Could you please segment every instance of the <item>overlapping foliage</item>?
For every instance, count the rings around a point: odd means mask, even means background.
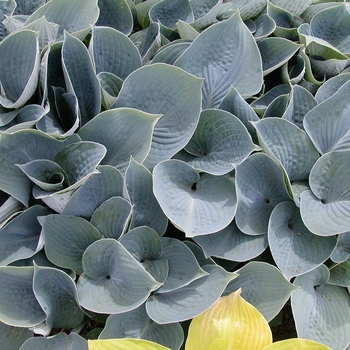
[[[268,322],[273,320],[290,298],[298,337],[320,342],[335,350],[347,348],[350,342],[349,288],[350,284],[350,145],[350,7],[347,2],[266,0],[223,1],[219,0],[5,0],[0,2],[0,83],[0,335],[2,349],[88,349],[88,342],[79,334],[90,321],[105,325],[86,338],[142,338],[172,349],[180,349],[185,337],[182,325],[210,308],[220,297],[241,290],[242,297],[257,308]],[[57,328],[69,331],[55,335]]]

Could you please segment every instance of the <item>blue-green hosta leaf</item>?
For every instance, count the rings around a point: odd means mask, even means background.
[[[261,40],[258,44],[258,48],[259,48],[262,59],[263,72],[265,76],[280,67],[291,59],[296,52],[301,48],[301,45],[286,39],[277,37],[271,37]]]
[[[236,272],[239,276],[228,284],[224,294],[227,295],[242,287],[242,292],[241,296],[248,302],[257,308],[263,315],[267,321],[271,321],[279,312],[285,304],[296,287],[289,283],[282,274],[275,266],[262,262],[250,262]],[[272,289],[274,293],[270,293]]]
[[[286,62],[281,68],[282,81],[286,83],[289,83],[295,86],[297,86],[296,84],[302,83],[305,76],[306,70],[306,64],[305,59],[301,56],[300,52],[295,58],[295,61]]]
[[[292,2],[287,0],[271,0],[271,3],[290,12],[291,13],[295,16],[299,16],[308,8],[310,4],[310,0],[297,0]]]
[[[39,67],[40,60],[39,55],[39,50],[38,33],[31,30],[21,30],[6,37],[0,44],[0,75],[1,87],[0,104],[6,108],[17,108],[23,106],[30,98],[34,93],[38,83]],[[25,61],[22,57],[26,57]]]
[[[77,334],[72,332],[68,335],[63,332],[56,335],[48,337],[34,337],[28,340],[21,346],[20,350],[45,350],[49,349],[62,350],[88,350],[88,344],[87,340]]]
[[[290,102],[282,117],[282,118],[290,121],[303,130],[303,121],[306,114],[311,110],[318,105],[316,100],[310,92],[304,88],[298,85],[293,85],[291,93]]]
[[[270,157],[263,153],[259,153],[251,156],[236,168],[236,185],[238,201],[236,217],[236,223],[239,229],[247,234],[256,235],[264,234],[268,232],[268,223],[271,212],[276,205],[281,202],[290,200],[284,180],[284,175],[282,170]]]
[[[348,116],[350,111],[350,107],[347,101],[350,96],[350,82],[347,82],[340,87],[338,91],[322,103],[309,112],[305,117],[304,122],[305,131],[306,130],[318,151],[322,154],[336,150],[350,150],[350,129],[348,121]]]
[[[175,65],[199,77],[204,78],[204,82],[202,88],[203,100],[202,104],[203,108],[216,108],[227,93],[232,84],[240,94],[245,97],[251,96],[259,92],[262,86],[262,66],[260,54],[254,39],[249,30],[244,24],[238,12],[229,19],[213,25],[199,35],[185,52],[176,60]]]
[[[100,112],[101,102],[101,95],[100,86],[97,78],[94,69],[88,50],[82,42],[71,35],[67,32],[65,32],[63,45],[62,48],[62,65],[68,92],[75,94],[78,100],[82,125],[85,124]]]
[[[183,321],[194,317],[206,310],[218,299],[227,285],[232,279],[237,278],[235,274],[228,272],[219,266],[215,265],[207,265],[202,267],[208,274],[181,288],[165,293],[155,293],[150,296],[146,303],[146,310],[151,319],[160,324],[165,324]]]
[[[163,237],[161,238],[162,244],[162,253],[161,258],[168,260],[169,270],[167,278],[162,286],[157,291],[157,293],[165,293],[173,291],[190,284],[190,283],[207,275],[207,272],[200,267],[192,251],[182,242],[173,238]]]
[[[105,327],[99,336],[99,339],[131,338],[143,339],[155,342],[174,350],[179,350],[183,342],[184,338],[183,330],[179,323],[163,324],[165,325],[158,324],[149,318],[144,305],[141,306],[131,311],[122,314],[110,315],[107,319]]]
[[[276,206],[270,216],[268,232],[269,244],[270,249],[275,262],[284,275],[289,280],[295,276],[301,275],[312,270],[327,260],[330,256],[337,244],[337,239],[335,236],[331,237],[324,237],[318,236],[312,233],[307,229],[302,220],[300,214],[300,210],[291,202],[283,202]]]
[[[23,204],[12,196],[9,196],[3,203],[1,200],[0,213],[0,229],[10,220],[20,212],[23,208]]]
[[[256,17],[263,11],[266,6],[266,0],[242,0],[238,1],[229,1],[222,4],[222,7],[218,16],[219,19],[230,18],[234,13],[239,12],[243,20],[245,20]]]
[[[256,128],[260,145],[266,153],[278,161],[282,165],[291,181],[307,179],[311,169],[314,164],[319,157],[318,152],[311,141],[308,135],[302,130],[287,120],[278,118],[268,118],[253,123],[254,127]]]
[[[47,315],[46,322],[49,327],[68,328],[72,328],[78,326],[83,320],[84,314],[79,305],[77,294],[76,286],[72,278],[62,271],[54,268],[34,266],[33,291],[40,305]]]
[[[202,80],[195,77],[176,67],[160,63],[143,67],[130,74],[126,79],[115,103],[113,107],[130,107],[139,109],[149,113],[159,113],[164,115],[157,123],[154,128],[151,150],[144,164],[148,168],[152,168],[158,163],[163,160],[169,159],[186,145],[191,137],[197,125],[199,119],[201,104],[201,88]],[[135,143],[134,134],[132,138],[134,145]],[[136,161],[141,162],[140,160],[134,157]]]
[[[316,99],[318,103],[324,102],[327,99],[334,95],[339,89],[343,85],[350,80],[350,73],[344,73],[336,76],[324,82],[317,91],[315,95],[315,99]]]
[[[105,72],[113,73],[115,75],[124,80],[131,72],[141,67],[141,57],[139,51],[130,39],[124,34],[110,27],[94,27],[92,31],[92,38],[89,45],[89,50],[93,59],[96,71],[96,73]]]
[[[121,197],[117,196],[118,197],[113,197],[102,203],[95,211],[92,216],[90,221],[102,235],[105,238],[110,238],[119,239],[127,230],[130,219],[132,212],[132,205],[128,201]]]
[[[152,175],[149,170],[142,165],[138,163],[131,156],[128,168],[127,168],[125,175],[125,183],[128,194],[128,196],[133,207],[132,220],[131,218],[130,228],[141,226],[148,226],[154,229],[159,235],[163,235],[165,233],[168,223],[168,219],[162,210],[153,192],[153,180]]]
[[[269,104],[264,113],[263,117],[264,119],[271,118],[281,118],[284,113],[285,113],[287,106],[289,102],[289,95],[285,94],[282,94],[277,97]]]
[[[120,242],[126,249],[145,269],[156,281],[163,283],[168,276],[169,268],[167,257],[161,257],[162,253],[162,242],[158,233],[151,228],[146,226],[140,226],[131,230],[124,236],[120,240]],[[178,266],[174,269],[177,270]],[[180,266],[179,270],[182,271]]]
[[[190,0],[190,4],[192,8],[194,15],[195,21],[190,25],[194,28],[198,30],[202,30],[217,22],[217,17],[221,9],[222,1],[218,0],[205,0],[207,1]]]
[[[223,99],[220,104],[218,108],[229,112],[236,116],[244,125],[255,141],[256,138],[256,130],[250,122],[259,120],[259,118],[252,108],[243,98],[235,88],[231,86],[229,91]]]
[[[336,247],[332,253],[331,256],[332,261],[336,263],[340,263],[344,262],[350,258],[350,232],[346,232],[339,235],[338,242]]]
[[[328,283],[329,284],[336,285],[344,287],[349,287],[350,285],[350,265],[348,261],[347,261],[340,264],[335,265],[335,266],[330,268],[330,277]]]
[[[292,293],[291,300],[293,315],[295,322],[298,337],[317,341],[329,346],[333,349],[345,349],[348,345],[350,341],[350,325],[348,321],[350,317],[349,300],[349,294],[344,288],[328,284],[330,274],[328,268],[324,265],[322,265],[306,274],[299,276],[295,279],[294,285],[301,287]]]
[[[5,21],[4,19],[1,26],[0,24],[0,37],[4,38],[4,37],[10,33],[14,32],[23,28],[24,24],[29,17],[29,15],[12,15],[6,16],[5,14]],[[5,30],[5,31],[2,30],[6,29]],[[11,0],[9,1],[12,2]]]
[[[15,119],[19,111],[18,109],[14,110],[7,109],[0,106],[0,125],[1,131],[5,131],[7,127],[7,126],[11,126],[16,123],[15,122],[14,119]]]
[[[40,323],[45,320],[46,316],[35,296],[32,288],[33,286],[34,267],[14,267],[6,266],[4,267],[0,267],[0,296],[2,301],[0,304],[0,321],[11,326],[24,327],[31,327]]]
[[[29,15],[36,11],[38,8],[44,5],[46,1],[44,0],[17,0],[16,3],[17,5],[15,10],[14,13],[15,14]]]
[[[141,57],[143,65],[144,65],[150,61],[161,46],[162,44],[162,38],[160,30],[160,24],[155,22],[151,22],[148,28],[143,31],[138,33],[141,39],[137,46],[140,52]]]
[[[1,322],[0,323],[0,332],[1,344],[4,349],[11,350],[18,350],[25,341],[30,338],[34,335],[32,331],[31,332],[28,328],[20,327],[15,327],[7,325]]]
[[[156,282],[120,243],[113,239],[101,239],[88,247],[84,253],[82,261],[84,272],[80,277],[77,283],[78,294],[81,306],[89,310],[100,313],[116,314],[126,312],[134,309],[142,304],[149,296],[152,290],[158,288],[160,284]]]
[[[258,235],[254,236],[245,234],[239,230],[235,222],[233,220],[232,223],[221,231],[207,235],[194,237],[195,242],[201,246],[206,256],[212,256],[228,260],[242,262],[250,260],[261,254],[266,248],[268,246],[267,235]]]
[[[253,33],[255,40],[259,41],[267,37],[273,33],[276,28],[276,24],[273,19],[272,19],[266,14],[261,14],[254,22],[256,29],[254,33]]]
[[[36,159],[46,159],[53,160],[56,153],[69,144],[76,142],[80,139],[77,135],[73,135],[62,142],[39,131],[26,129],[11,134],[3,133],[0,136],[0,163],[3,165],[0,173],[0,189],[17,199],[27,206],[33,184],[31,180],[22,172],[16,164],[23,164]],[[21,149],[19,145],[25,146]]]
[[[95,24],[99,15],[98,0],[77,0],[73,1],[67,0],[51,0],[36,10],[28,19],[25,24],[26,25],[30,24],[44,16],[47,21],[57,23],[59,26],[58,36],[63,36],[64,30],[70,33],[75,33],[76,36],[79,34],[75,32],[80,32],[84,33],[81,39],[83,39],[86,35],[86,30],[91,25]]]
[[[106,110],[111,108],[111,107],[114,103],[122,87],[123,81],[122,79],[115,75],[111,73],[105,72],[100,72],[97,76],[98,79],[101,87],[102,97],[102,104],[103,106]]]
[[[313,71],[315,75],[315,76],[326,79],[336,76],[346,68],[350,66],[350,59],[332,59],[326,60],[322,57],[321,57],[314,55],[310,55],[310,60]]]
[[[209,109],[202,112],[195,132],[188,144],[186,145],[185,150],[194,156],[188,162],[190,165],[199,171],[215,175],[223,175],[229,172],[248,157],[251,153],[261,149],[253,143],[252,139],[244,125],[237,117],[225,111],[213,109]]]
[[[84,219],[79,217],[62,215],[63,214],[53,214],[38,219],[42,227],[43,238],[45,243],[45,252],[50,261],[59,266],[73,269],[77,274],[81,274],[83,272],[82,263],[82,257],[85,250],[90,244],[101,238],[101,235],[94,226]]]
[[[0,230],[0,265],[4,266],[14,261],[31,257],[39,250],[43,247],[39,242],[41,227],[37,220],[37,216],[47,215],[52,212],[48,209],[39,205],[34,205],[23,212],[16,217]]]
[[[174,29],[176,28],[176,24],[179,19],[188,22],[194,22],[194,17],[193,12],[189,0],[162,0],[153,6],[149,12],[149,16],[152,22],[159,22],[168,28]]]
[[[61,214],[78,216],[90,219],[94,211],[104,202],[110,198],[116,196],[122,196],[123,192],[123,184],[124,180],[120,172],[114,167],[107,165],[99,165],[97,169],[99,173],[95,174],[81,185],[74,193],[67,203]]]
[[[4,22],[4,17],[5,19],[13,14],[17,4],[16,3],[14,0],[4,0],[6,1],[1,1],[0,6],[0,16],[2,24],[1,22],[0,26],[0,40],[1,40],[8,35],[8,30],[7,32],[6,27],[3,22]]]
[[[181,20],[178,20],[178,21],[176,24],[177,29],[179,33],[181,39],[186,39],[192,41],[200,34],[198,31],[189,24]]]
[[[232,220],[235,214],[236,208],[236,193],[234,184],[226,177],[207,174],[201,175],[190,165],[178,160],[161,161],[154,169],[153,176],[153,187],[155,195],[164,212],[171,221],[189,237],[216,232],[227,226]]]
[[[163,46],[158,50],[153,59],[151,63],[164,63],[172,65],[181,54],[190,46],[191,42],[187,40],[185,41],[175,40],[175,41]],[[191,27],[193,29],[190,25],[187,26]]]
[[[115,108],[101,113],[88,123],[81,128],[78,133],[83,140],[88,140],[101,143],[107,147],[107,153],[101,164],[111,165],[117,167],[120,171],[124,172],[129,162],[131,154],[137,162],[143,163],[150,150],[153,131],[156,123],[162,115],[146,113],[142,111],[131,108]]]
[[[113,28],[125,34],[129,36],[133,28],[133,18],[131,10],[128,5],[128,1],[122,0],[98,0],[98,5],[100,12],[96,25],[100,26],[104,26]]]
[[[350,173],[350,151],[334,151],[325,154],[318,160],[312,169],[310,175],[309,180],[311,191],[304,191],[301,195],[300,209],[303,221],[310,231],[318,235],[325,236],[333,235],[343,233],[349,231],[350,227],[350,193],[348,184]]]

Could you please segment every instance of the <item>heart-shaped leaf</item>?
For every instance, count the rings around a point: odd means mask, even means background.
[[[231,180],[225,177],[221,177],[208,174],[200,175],[193,167],[179,160],[170,160],[159,163],[154,169],[153,176],[154,184],[153,186],[155,195],[164,212],[171,221],[189,237],[216,232],[227,226],[232,220],[235,214],[236,208],[236,198],[235,187]]]

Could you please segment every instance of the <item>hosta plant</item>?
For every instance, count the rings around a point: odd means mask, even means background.
[[[136,346],[144,341],[152,348],[182,349],[197,327],[187,334],[189,321],[203,316],[221,299],[237,293],[263,316],[262,321],[276,324],[289,304],[299,340],[268,346],[276,349],[320,343],[335,350],[347,349],[350,342],[349,288],[350,284],[350,123],[350,4],[346,1],[286,0],[73,0],[2,0],[0,4],[0,328],[1,348],[6,350],[99,348],[100,344],[112,345],[122,339]],[[228,348],[233,339],[222,342]]]

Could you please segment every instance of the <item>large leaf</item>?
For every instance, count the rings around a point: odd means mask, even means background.
[[[320,103],[324,101],[334,95],[339,89],[343,85],[350,80],[350,73],[342,73],[324,82],[317,91],[315,95],[315,99],[316,99],[318,103]]]
[[[318,151],[322,154],[336,150],[350,150],[350,128],[348,122],[348,116],[350,111],[350,107],[347,102],[350,96],[350,82],[346,82],[333,95],[313,109],[305,116],[304,123],[305,130],[306,130]]]
[[[231,349],[248,348],[252,350],[259,350],[272,343],[272,334],[269,326],[266,320],[260,312],[240,296],[242,290],[240,289],[229,295],[222,297],[215,302],[210,308],[200,315],[195,317],[191,322],[186,343],[186,350]]]
[[[257,235],[267,233],[268,229],[268,223],[270,215],[274,207],[281,202],[290,200],[284,180],[283,171],[270,157],[263,153],[259,153],[251,156],[236,168],[236,185],[238,201],[236,217],[236,223],[239,229],[246,234]]]
[[[17,327],[9,326],[1,322],[0,323],[0,332],[1,342],[4,349],[11,350],[18,350],[23,343],[28,339],[32,337],[33,337],[33,332],[31,331],[27,328],[21,327]]]
[[[57,214],[53,214],[45,217],[40,217],[39,221],[43,229],[43,236],[45,243],[45,251],[49,259],[55,264],[62,267],[71,268],[79,274],[83,273],[82,262],[82,257],[85,250],[90,244],[101,238],[101,234],[87,221],[82,218]]]
[[[1,87],[0,104],[7,108],[17,108],[24,105],[34,93],[37,86],[40,60],[39,55],[39,51],[38,34],[31,30],[20,30],[6,37],[0,44],[0,75]],[[26,56],[25,60],[21,59]]]
[[[146,303],[146,310],[151,319],[158,323],[163,324],[178,322],[192,318],[209,308],[220,296],[226,286],[236,275],[225,271],[224,269],[216,265],[207,265],[203,267],[209,274],[194,281],[188,285],[170,292],[164,293],[158,293],[156,292],[149,297]]]
[[[101,113],[79,130],[78,134],[84,140],[88,140],[100,143],[106,146],[107,150],[107,154],[102,161],[102,164],[112,165],[124,172],[129,162],[131,154],[135,160],[141,163],[145,160],[150,150],[153,130],[157,121],[162,116],[155,114],[150,114],[131,108],[117,108],[111,110],[105,111]]]
[[[130,228],[141,226],[148,226],[152,228],[161,235],[165,232],[168,224],[168,220],[155,197],[153,191],[153,180],[152,175],[149,170],[142,165],[136,162],[132,156],[125,174],[125,183],[130,201],[133,206],[133,213]]]
[[[260,54],[254,39],[248,29],[244,24],[238,12],[227,20],[211,26],[195,39],[189,48],[176,60],[175,65],[199,77],[204,78],[203,89],[202,87],[203,99],[202,104],[203,108],[216,108],[227,93],[232,84],[243,97],[251,96],[259,92],[262,86],[262,66]]]
[[[46,316],[39,304],[33,292],[33,281],[34,267],[11,267],[8,266],[0,268],[0,296],[2,301],[0,304],[0,321],[11,326],[24,327],[31,327],[36,325],[45,320]]]
[[[312,271],[295,279],[294,284],[301,287],[292,293],[291,297],[293,314],[296,326],[298,337],[317,341],[329,346],[333,349],[343,349],[347,347],[350,341],[350,325],[348,321],[350,316],[349,303],[349,294],[344,288],[337,286],[327,284],[329,277],[329,269],[324,265],[322,265]]]
[[[174,323],[162,325],[156,323],[151,320],[146,312],[144,304],[136,309],[123,314],[111,315],[107,318],[106,324],[98,339],[130,338],[138,338],[156,342],[171,349],[176,350],[180,349],[184,338],[183,330],[179,323]]]
[[[141,67],[141,57],[139,52],[131,40],[124,34],[110,27],[94,27],[92,33],[92,38],[89,45],[89,50],[92,56],[95,67],[96,73],[105,72],[110,72],[122,79],[124,79],[133,71]]]
[[[199,117],[201,102],[201,88],[202,80],[198,79],[178,68],[164,64],[159,63],[143,67],[130,74],[126,79],[115,103],[113,107],[130,107],[139,109],[149,113],[159,113],[164,115],[156,125],[154,129],[150,153],[145,162],[146,168],[152,168],[162,160],[169,159],[186,145],[196,128]]]
[[[285,304],[296,287],[287,281],[280,271],[275,266],[262,262],[250,262],[237,271],[238,277],[229,283],[224,293],[226,295],[231,293],[242,287],[242,298],[254,306],[263,314],[267,321],[271,321],[279,312]],[[270,293],[272,289],[274,292]]]
[[[50,210],[39,205],[34,205],[16,217],[0,230],[0,265],[5,266],[14,261],[31,257],[39,250],[43,247],[39,242],[41,227],[36,217],[38,216],[51,214]]]
[[[270,218],[268,231],[269,245],[272,255],[277,265],[289,281],[293,277],[303,274],[312,270],[323,263],[329,258],[337,243],[337,237],[326,237],[316,236],[307,229],[301,218],[299,209],[291,202],[283,202],[276,206],[273,211]]]
[[[184,149],[193,156],[187,162],[193,167],[199,171],[215,175],[223,175],[231,171],[240,163],[244,161],[252,152],[261,149],[253,144],[251,137],[242,122],[235,116],[225,111],[209,109],[202,111],[196,131]]]
[[[47,315],[46,322],[49,327],[70,328],[76,327],[83,321],[84,315],[83,311],[80,308],[77,296],[76,286],[72,278],[70,277],[64,272],[55,268],[34,266],[33,291],[39,303]]]
[[[65,32],[63,45],[62,48],[62,64],[67,90],[72,93],[75,94],[78,100],[82,124],[86,123],[94,117],[100,112],[101,102],[101,95],[100,86],[94,70],[90,56],[86,47],[82,42],[71,35],[67,32]]]
[[[84,271],[77,282],[78,294],[81,306],[89,310],[100,313],[116,314],[126,312],[134,309],[142,304],[149,296],[152,290],[159,287],[159,283],[155,281],[120,243],[113,239],[102,239],[90,245],[85,251],[82,262]]]
[[[300,209],[303,221],[310,231],[318,235],[325,236],[333,235],[349,231],[350,225],[350,193],[348,187],[349,177],[350,151],[334,151],[325,154],[317,161],[311,171],[309,180],[311,191],[304,191],[301,195]]]
[[[216,232],[227,226],[232,220],[235,214],[236,208],[236,196],[235,187],[231,180],[222,176],[221,177],[208,174],[200,175],[193,167],[179,160],[170,160],[159,163],[154,169],[153,176],[154,184],[153,186],[155,195],[164,212],[171,221],[189,237]]]

